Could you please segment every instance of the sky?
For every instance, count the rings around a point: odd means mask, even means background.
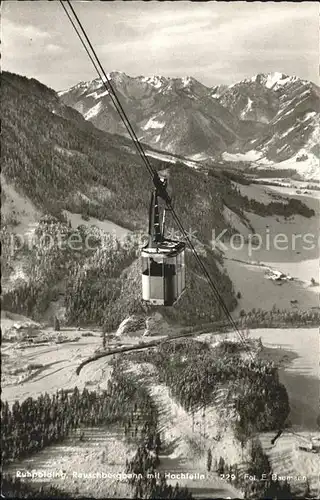
[[[104,2],[76,0],[72,3],[93,44],[106,72],[122,71],[131,76],[163,75],[169,77],[192,76],[206,85],[231,84],[256,74],[276,71],[310,80],[319,84],[319,2],[217,2],[213,1],[205,2],[168,1],[163,2],[123,1]],[[2,4],[2,69],[37,79],[55,90],[63,90],[81,81],[91,80],[97,76],[59,1],[23,1],[5,0]]]

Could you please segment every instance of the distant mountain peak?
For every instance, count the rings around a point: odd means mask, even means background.
[[[184,87],[185,87],[191,84],[198,83],[196,79],[190,76],[186,76],[181,78],[181,81]]]
[[[57,92],[57,93],[59,97],[70,92],[71,90],[74,91],[80,89],[85,89],[89,87],[89,82],[81,81],[79,83],[67,89],[62,90]]]
[[[99,77],[86,81],[81,81],[73,86],[67,89],[63,90],[57,92],[59,96],[61,96],[70,92],[75,92],[80,90],[85,92],[87,90],[93,91],[98,89],[104,85],[103,80]],[[112,81],[116,81],[120,83],[125,79],[131,78],[123,72],[113,71],[106,74],[108,79]]]
[[[153,86],[155,89],[159,88],[170,79],[157,75],[152,75],[150,76],[142,76],[138,77],[140,80],[141,81],[148,84]]]
[[[264,86],[269,89],[276,90],[281,87],[287,84],[296,82],[299,78],[295,76],[290,76],[286,74],[279,72],[270,72],[268,73],[260,73],[254,76],[249,79],[244,80],[244,82],[253,82],[258,83]]]
[[[183,88],[187,87],[192,84],[196,84],[203,85],[191,76],[175,77],[166,77],[158,75],[152,75],[150,76],[139,76],[138,79],[143,82],[153,86],[153,87],[158,88],[165,85],[170,85],[171,87],[174,85],[182,85]]]

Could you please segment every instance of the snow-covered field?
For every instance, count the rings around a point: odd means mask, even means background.
[[[13,313],[2,310],[1,313],[1,321],[2,339],[8,330],[9,331],[12,327],[21,327],[22,325],[27,326],[40,327],[40,324],[23,315]]]
[[[267,348],[281,349],[287,351],[291,351],[297,355],[290,362],[290,363],[285,369],[286,374],[299,374],[307,379],[305,384],[308,384],[310,379],[319,377],[319,329],[315,328],[300,328],[280,329],[282,328],[254,329],[250,330],[250,338],[257,339],[261,337],[263,345]],[[314,408],[317,408],[316,396],[309,402],[314,404]],[[298,392],[300,387],[292,387]],[[295,398],[298,395],[292,393]]]
[[[256,339],[261,338],[264,348],[260,356],[273,360],[279,364],[279,374],[280,382],[284,384],[288,393],[291,410],[289,417],[292,427],[279,438],[273,446],[270,440],[275,437],[277,431],[259,434],[259,438],[270,460],[274,473],[280,476],[290,476],[289,481],[293,489],[297,488],[303,490],[305,486],[305,478],[307,477],[313,492],[320,494],[319,471],[319,455],[310,453],[300,450],[299,446],[309,444],[311,438],[320,438],[320,432],[316,421],[319,414],[319,332],[317,328],[298,328],[286,329],[273,328],[269,329],[250,329],[249,338]],[[199,337],[211,341],[221,340],[225,335],[221,334],[213,339],[206,335]],[[225,447],[226,457],[220,450],[216,451],[227,459],[228,454],[232,453],[232,443],[229,448]],[[207,429],[211,428],[208,421]],[[209,435],[215,435],[208,431]],[[207,417],[209,421],[209,412]]]
[[[318,200],[318,205],[319,207],[320,194],[320,190],[309,189],[308,186],[313,183],[303,181],[285,182],[281,179],[276,178],[271,181],[279,185],[267,185],[268,190],[273,191],[279,194],[280,193],[287,196],[293,196],[298,199],[301,198],[314,200]],[[260,181],[263,185],[263,180],[268,181],[271,179],[260,179]]]
[[[280,309],[298,309],[302,310],[319,309],[319,286],[311,286],[311,278],[319,279],[319,249],[317,240],[319,235],[319,191],[307,189],[306,183],[288,180],[285,187],[279,186],[259,185],[241,186],[242,193],[263,203],[269,203],[273,194],[299,199],[316,212],[315,216],[309,219],[299,216],[290,217],[286,220],[282,217],[261,217],[251,213],[246,214],[256,233],[262,236],[263,241],[259,249],[252,249],[251,255],[247,245],[237,250],[229,248],[226,252],[225,266],[236,290],[242,292],[235,314],[241,309],[249,310],[253,308],[271,309],[274,305]],[[310,442],[311,437],[320,436],[316,421],[319,414],[319,333],[317,328],[297,329],[259,329],[251,330],[250,337],[262,339],[263,344],[271,349],[271,357],[291,351],[294,358],[287,367],[279,369],[280,381],[285,385],[289,396],[291,411],[289,418],[293,426],[292,430],[297,434],[284,433],[272,447],[271,440],[276,433],[267,433],[260,436],[262,444],[270,459],[274,472],[280,476],[289,476],[289,482],[293,488],[299,485],[302,490],[305,486],[305,476],[309,479],[313,492],[320,494],[319,475],[319,455],[300,450],[299,446]],[[293,281],[273,281],[266,279],[265,273],[269,269],[280,271],[293,277]],[[285,251],[272,245],[273,237],[278,234],[285,234],[291,244]],[[312,248],[304,246],[303,235],[311,235],[315,244]],[[242,234],[247,235],[247,228],[239,226],[239,221],[231,217],[234,222],[234,226]],[[267,232],[270,236],[271,246],[267,249],[266,240]],[[294,305],[291,300],[297,301]]]
[[[317,125],[304,148],[300,149],[299,152],[288,159],[280,162],[274,162],[265,158],[263,151],[251,150],[244,153],[230,153],[226,152],[222,153],[222,159],[226,161],[237,162],[246,162],[250,163],[252,167],[259,169],[281,170],[295,170],[303,179],[313,181],[311,180],[320,181],[320,160],[318,156],[312,152],[319,142],[319,128]],[[287,136],[291,130],[289,129],[286,133]]]
[[[110,221],[106,220],[101,221],[101,220],[91,217],[87,220],[84,220],[80,214],[72,213],[68,211],[64,211],[65,214],[70,221],[72,228],[76,228],[81,225],[89,226],[95,226],[99,229],[105,232],[113,235],[120,240],[124,238],[130,231]]]
[[[245,153],[230,153],[226,152],[222,153],[222,159],[226,161],[232,161],[236,162],[240,161],[249,162],[254,162],[258,160],[263,156],[261,152],[255,150],[251,150]]]
[[[34,205],[26,196],[21,194],[12,184],[8,183],[3,175],[1,175],[1,185],[2,191],[5,195],[5,199],[1,207],[1,213],[3,221],[13,221],[13,231],[17,234],[29,237],[32,237],[37,223],[41,215]]]
[[[194,161],[185,159],[181,159],[172,155],[169,153],[164,153],[148,150],[146,152],[146,156],[148,156],[161,160],[166,161],[164,162],[175,164],[179,162],[190,167],[191,168],[196,169],[196,170],[201,168],[201,164],[196,161],[196,158]]]
[[[17,220],[12,229],[14,233],[20,235],[26,239],[32,239],[37,224],[42,214],[24,194],[19,193],[13,185],[7,182],[3,175],[1,177],[1,186],[5,196],[5,200],[2,204],[1,208],[3,220],[12,219]],[[110,221],[106,220],[102,221],[92,217],[87,221],[82,218],[80,214],[64,211],[70,221],[73,228],[80,226],[78,225],[96,226],[101,230],[115,235],[117,238],[121,239],[127,235],[130,231]],[[102,197],[108,197],[108,193],[104,193],[101,187],[101,193],[94,193],[98,196]]]
[[[78,377],[76,370],[83,360],[93,355],[96,350],[102,347],[101,329],[96,328],[90,329],[62,328],[60,332],[55,332],[52,328],[35,322],[24,316],[1,311],[1,324],[3,341],[1,346],[2,364],[1,382],[2,386],[2,398],[12,404],[16,399],[21,401],[29,397],[36,397],[45,392],[52,394],[61,389],[73,389],[76,385],[80,390],[89,385],[91,390],[105,390],[111,375],[110,359],[106,357],[84,366]],[[35,333],[35,341],[41,340],[44,344],[29,344],[24,340],[27,334],[26,330],[29,326]],[[123,335],[121,339],[121,345],[138,343],[141,339],[137,337],[130,337]],[[59,335],[63,336],[68,341],[61,343],[57,343]],[[34,364],[38,365],[37,369],[29,371],[28,366]],[[115,340],[115,345],[119,347],[119,342]],[[11,337],[11,341],[5,340],[9,336]]]
[[[270,310],[275,306],[280,309],[294,310],[294,306],[302,310],[308,310],[312,307],[318,307],[319,303],[317,294],[313,292],[313,287],[305,288],[304,284],[296,281],[278,282],[266,279],[265,275],[266,269],[260,265],[250,264],[229,260],[225,260],[224,264],[229,276],[234,284],[235,291],[241,293],[241,297],[238,301],[238,305],[234,313],[236,317],[240,310],[250,311],[254,308],[257,309]],[[291,300],[298,301],[296,304],[291,304]],[[284,270],[283,266],[278,269]]]
[[[319,393],[318,381],[319,373],[319,351],[318,332],[317,328],[301,329],[256,329],[250,331],[250,338],[257,339],[261,338],[266,350],[266,356],[270,359],[281,360],[281,367],[279,371],[280,381],[285,384],[289,396],[291,411],[289,418],[292,424],[290,431],[285,433],[272,445],[271,440],[277,432],[264,433],[259,436],[272,465],[274,473],[280,476],[290,476],[289,481],[293,489],[305,488],[305,478],[309,479],[312,492],[319,492],[319,455],[304,452],[297,447],[309,441],[311,437],[320,437],[317,427],[316,419],[319,413],[318,401]],[[174,400],[167,387],[158,383],[150,377],[149,381],[150,389],[160,411],[162,431],[169,449],[168,453],[162,457],[161,470],[174,473],[204,474],[206,479],[198,480],[186,479],[183,483],[200,498],[204,496],[224,498],[227,496],[240,498],[241,494],[221,481],[214,473],[206,474],[206,452],[210,447],[214,457],[223,457],[229,463],[243,463],[247,456],[247,450],[241,450],[239,443],[235,442],[232,433],[228,427],[228,420],[222,421],[214,407],[208,408],[204,416],[201,410],[195,413],[193,418]],[[152,366],[132,366],[134,373],[153,373]],[[229,339],[229,334],[222,334],[212,339],[208,334],[199,336],[199,340],[216,342],[217,338],[221,341],[225,335]],[[217,405],[223,398],[223,392],[217,398]],[[220,441],[215,440],[220,431],[222,436]],[[292,356],[287,356],[288,352],[292,352]]]
[[[320,162],[318,157],[314,154],[307,150],[300,150],[298,154],[291,158],[287,160],[277,163],[273,163],[269,165],[266,164],[261,161],[261,168],[268,168],[276,170],[281,170],[285,169],[292,170],[296,170],[299,175],[303,178],[307,180],[315,180],[319,181],[320,177]],[[297,162],[297,158],[301,157],[304,153],[306,155],[306,159],[298,161]]]
[[[2,373],[1,377],[2,387],[2,398],[12,404],[16,399],[21,401],[29,397],[36,397],[45,392],[52,394],[61,389],[72,389],[77,385],[81,391],[89,381],[91,389],[105,389],[111,373],[111,369],[108,363],[108,358],[103,358],[99,361],[85,366],[78,377],[76,373],[76,368],[82,361],[94,353],[94,351],[102,345],[102,340],[99,331],[92,332],[94,336],[86,337],[88,330],[64,329],[62,333],[70,339],[70,343],[56,343],[52,341],[42,345],[32,345],[24,347],[21,342],[3,343],[1,348],[2,358]],[[54,332],[49,328],[39,330],[39,336],[41,332],[58,336],[58,332]],[[36,364],[38,368],[34,370],[28,371],[28,365]],[[78,341],[71,341],[78,337]]]
[[[303,310],[319,307],[318,295],[320,290],[319,285],[311,286],[311,279],[318,281],[319,269],[319,220],[320,208],[318,198],[318,191],[311,191],[307,194],[295,195],[295,189],[290,195],[303,201],[306,205],[315,210],[315,216],[308,218],[298,215],[293,216],[286,219],[280,216],[263,217],[250,212],[244,213],[257,235],[256,243],[249,244],[245,243],[226,244],[224,249],[225,255],[224,265],[237,291],[241,291],[241,298],[236,313],[241,309],[249,310],[255,308],[271,309],[275,304],[279,309],[297,308]],[[244,193],[250,198],[267,203],[268,197],[277,194],[287,197],[287,188],[268,186],[260,185],[240,186]],[[239,219],[235,214],[225,212],[225,218],[246,238],[251,231]],[[265,278],[268,270],[279,271],[293,277],[294,281],[271,281]],[[298,301],[292,305],[291,301]]]
[[[69,389],[78,386],[80,390],[87,386],[91,389],[104,389],[111,375],[108,358],[103,358],[85,366],[77,377],[76,367],[102,345],[100,330],[92,330],[93,336],[87,337],[88,331],[69,328],[61,332],[69,337],[70,342],[59,344],[51,341],[44,345],[29,345],[22,348],[21,341],[2,343],[2,399],[12,403],[17,399],[21,401],[30,396],[35,397],[44,392],[53,393],[62,388]],[[305,310],[318,306],[318,286],[310,287],[310,279],[318,277],[318,248],[304,250],[301,240],[296,240],[296,247],[285,251],[273,248],[267,249],[265,245],[248,256],[248,245],[240,250],[230,249],[226,251],[225,266],[234,284],[235,292],[240,291],[242,296],[237,310],[257,308],[270,309],[275,305],[281,309],[299,308]],[[215,408],[208,408],[204,417],[200,411],[192,418],[172,397],[167,387],[151,380],[149,390],[160,408],[161,429],[170,450],[162,456],[162,469],[172,473],[204,474],[205,478],[180,480],[180,484],[185,485],[199,497],[209,496],[238,498],[242,495],[220,479],[214,473],[206,474],[206,454],[209,446],[214,456],[222,456],[230,463],[240,462],[243,458],[241,450],[226,426],[223,430],[223,438],[218,442],[214,439],[222,423]],[[130,457],[133,451],[125,442],[116,429],[86,429],[84,443],[74,438],[64,443],[46,449],[33,458],[27,459],[19,466],[51,470],[64,469],[66,476],[63,483],[55,482],[60,487],[75,494],[95,492],[95,496],[111,495],[115,498],[130,495],[127,484],[111,480],[75,478],[73,472],[123,472],[126,458]],[[264,346],[291,351],[297,355],[290,365],[280,369],[280,378],[288,390],[291,407],[290,420],[300,436],[316,435],[315,421],[319,412],[318,403],[319,349],[317,328],[305,329],[262,329],[250,331],[253,338],[262,337]],[[274,471],[280,475],[308,476],[314,490],[318,489],[318,456],[298,450],[299,438],[286,432],[272,447],[270,441],[273,436],[268,433],[261,436],[262,443],[270,458]],[[317,211],[317,216],[310,219],[298,216],[285,220],[281,217],[261,217],[251,213],[246,214],[255,231],[263,236],[269,228],[271,236],[282,232],[290,239],[297,234],[318,234],[319,205],[316,192],[298,196],[294,189],[290,194],[299,198]],[[95,219],[84,221],[79,214],[67,213],[74,228],[81,224],[96,225],[101,229],[122,238],[129,232],[112,223]],[[272,199],[275,192],[286,196],[288,187],[260,186],[244,186],[247,195],[266,203]],[[1,318],[2,330],[10,330],[15,325],[25,325],[29,322],[28,318],[10,314]],[[265,273],[268,268],[288,273],[296,279],[292,281],[276,282],[266,279]],[[27,232],[37,215],[29,207],[22,230]],[[227,209],[224,215],[236,225],[241,223]],[[55,335],[51,328],[44,328],[44,332]],[[37,364],[38,368],[27,371],[31,364]],[[242,234],[247,229],[243,225],[238,227]],[[175,485],[177,479],[172,479],[171,484]],[[298,301],[294,306],[290,300]]]
[[[154,129],[161,129],[165,126],[165,122],[160,122],[155,118],[157,117],[151,117],[142,128],[143,130]]]
[[[283,194],[277,193],[270,189],[270,186],[265,186],[254,184],[245,185],[240,183],[232,182],[232,183],[240,192],[242,196],[246,196],[250,199],[255,199],[261,203],[268,204],[276,201],[284,203],[288,203],[288,197]]]

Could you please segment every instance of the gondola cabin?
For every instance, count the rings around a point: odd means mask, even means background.
[[[145,246],[142,250],[141,256],[142,264],[142,296],[143,300],[151,304],[158,305],[172,306],[179,298],[185,289],[185,245],[183,242],[168,240],[164,240],[156,248]]]
[[[185,242],[164,238],[165,214],[164,210],[162,222],[160,225],[160,218],[158,202],[159,196],[166,200],[165,195],[166,180],[159,179],[159,184],[152,194],[150,206],[149,221],[149,240],[147,245],[143,247],[141,252],[142,272],[142,299],[149,304],[171,306],[177,301],[185,289]]]

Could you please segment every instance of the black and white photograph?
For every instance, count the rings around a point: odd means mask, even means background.
[[[1,468],[1,497],[8,499],[214,499],[287,500],[320,498],[319,269],[320,157],[319,2],[174,1],[4,0],[1,5]]]

